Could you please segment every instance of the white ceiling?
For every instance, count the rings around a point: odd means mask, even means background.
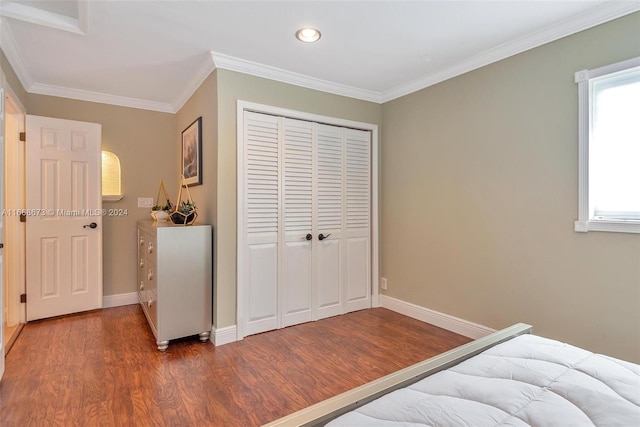
[[[578,0],[554,1],[349,1],[98,1],[28,1],[0,0],[1,28],[0,46],[25,87],[30,92],[171,112],[177,111],[214,67],[236,70],[325,91],[377,102],[384,102],[550,41],[639,10],[640,1],[592,1]],[[305,45],[294,38],[295,30],[308,24],[322,31],[320,42]]]

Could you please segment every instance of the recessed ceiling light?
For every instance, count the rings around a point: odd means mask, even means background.
[[[314,28],[301,28],[296,32],[296,36],[300,41],[309,43],[314,42],[320,39],[321,35],[320,31]]]

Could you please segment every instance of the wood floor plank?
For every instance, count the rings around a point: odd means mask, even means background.
[[[366,310],[248,337],[238,342],[216,347],[209,343],[200,343],[196,337],[173,341],[165,353],[159,352],[139,306],[125,306],[29,323],[24,328],[6,359],[6,371],[0,386],[0,426],[9,426],[258,426],[470,341],[464,337],[381,308]]]

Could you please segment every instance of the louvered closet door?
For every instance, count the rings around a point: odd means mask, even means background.
[[[371,245],[370,226],[371,204],[370,196],[371,168],[371,133],[367,131],[349,129],[345,129],[346,201],[344,234],[345,256],[346,261],[344,273],[346,285],[344,299],[346,312],[358,310],[371,307]]]
[[[267,115],[244,112],[244,156],[245,160],[244,183],[245,204],[244,209],[245,238],[243,252],[244,278],[243,287],[244,291],[245,333],[249,335],[278,328],[278,243],[279,221],[280,189],[279,173],[280,169],[279,152],[279,118]]]
[[[312,240],[307,238],[313,232],[312,217],[314,196],[313,179],[313,123],[288,119],[282,119],[283,138],[282,145],[283,170],[282,181],[282,190],[284,242],[280,266],[280,280],[282,315],[282,327],[298,324],[312,320]]]
[[[345,192],[343,175],[344,151],[344,129],[338,127],[318,124],[316,143],[317,174],[316,187],[317,191],[314,241],[315,303],[315,319],[325,318],[343,313],[342,301],[343,275],[343,235],[342,231],[344,222],[343,213]],[[319,235],[324,236],[321,241]]]
[[[370,307],[371,294],[370,227],[370,132],[343,128],[249,112],[244,112],[244,151],[243,194],[244,198],[242,264],[245,334],[248,335]]]

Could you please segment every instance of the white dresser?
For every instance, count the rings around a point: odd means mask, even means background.
[[[206,342],[210,336],[212,321],[212,230],[210,225],[177,226],[169,222],[155,223],[151,220],[140,220],[138,224],[138,297],[146,317],[156,339],[159,351],[166,350],[170,340],[198,334],[201,341]]]

